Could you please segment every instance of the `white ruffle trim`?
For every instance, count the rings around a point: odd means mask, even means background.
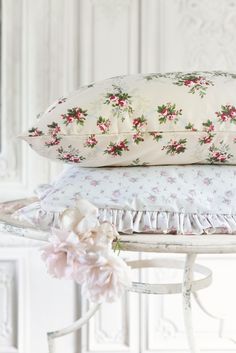
[[[113,209],[99,209],[99,221],[108,221],[115,225],[118,231],[119,232],[124,234],[141,233],[174,234],[211,234],[215,233],[220,234],[236,234],[236,215],[193,214],[146,211],[137,211]],[[59,227],[60,212],[49,212],[42,209],[39,202],[35,202],[17,211],[13,216],[19,220],[26,221],[35,226],[39,227],[44,230],[48,230],[52,227]]]

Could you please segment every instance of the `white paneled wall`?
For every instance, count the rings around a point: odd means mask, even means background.
[[[2,116],[1,125],[4,136],[2,142],[0,158],[0,200],[30,195],[38,183],[46,182],[61,171],[61,166],[38,156],[14,138],[53,100],[71,91],[80,85],[108,77],[127,73],[164,71],[226,69],[236,71],[236,0],[25,0],[2,0],[2,36],[3,40],[2,63]],[[1,236],[0,263],[0,353],[47,353],[45,331],[60,328],[86,309],[87,303],[80,297],[78,289],[73,283],[53,280],[47,276],[36,245]],[[58,341],[58,353],[115,352],[142,353],[146,352],[175,353],[188,352],[184,335],[180,296],[140,296],[128,293],[120,302],[104,306],[86,328],[74,337],[63,338]],[[233,305],[236,292],[236,287],[228,275],[236,265],[236,256],[204,256],[201,261],[215,269],[215,280],[212,287],[201,293],[209,308],[217,312],[224,312],[230,316],[224,327],[224,335],[236,338],[235,327],[236,310]],[[236,348],[230,340],[218,338],[218,322],[208,318],[194,307],[196,329],[203,352],[234,352]],[[180,273],[155,270],[136,275],[153,282],[176,278]],[[134,258],[138,254],[128,254]]]

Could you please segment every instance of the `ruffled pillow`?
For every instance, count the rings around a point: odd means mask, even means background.
[[[121,168],[86,168],[70,167],[62,173],[52,185],[45,185],[38,188],[39,201],[31,204],[18,211],[15,216],[45,230],[59,226],[61,213],[67,208],[73,207],[80,196],[87,199],[98,207],[100,221],[107,221],[115,225],[118,231],[126,234],[137,233],[161,233],[184,234],[221,233],[236,233],[236,186],[235,182],[236,172],[236,167],[230,166],[197,166],[180,166]]]

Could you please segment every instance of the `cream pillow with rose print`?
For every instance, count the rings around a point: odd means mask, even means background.
[[[39,154],[51,159],[71,163],[76,163],[87,167],[184,164],[198,163],[203,164],[236,164],[236,74],[221,72],[204,72],[182,73],[175,73],[121,76],[101,81],[79,89],[69,96],[61,98],[47,110],[28,132],[21,136]]]

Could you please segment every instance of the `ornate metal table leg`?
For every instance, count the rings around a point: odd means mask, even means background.
[[[63,329],[47,333],[49,353],[55,353],[55,345],[54,339],[68,334],[80,329],[83,325],[87,324],[87,323],[90,319],[97,311],[100,307],[101,304],[96,304],[86,312],[84,316],[79,319],[75,322],[68,326]]]
[[[191,353],[195,353],[199,352],[196,345],[193,331],[192,316],[191,299],[192,289],[193,271],[194,263],[196,258],[196,254],[187,254],[185,263],[184,272],[182,291],[183,297],[183,305],[184,319],[185,329],[189,347]]]

